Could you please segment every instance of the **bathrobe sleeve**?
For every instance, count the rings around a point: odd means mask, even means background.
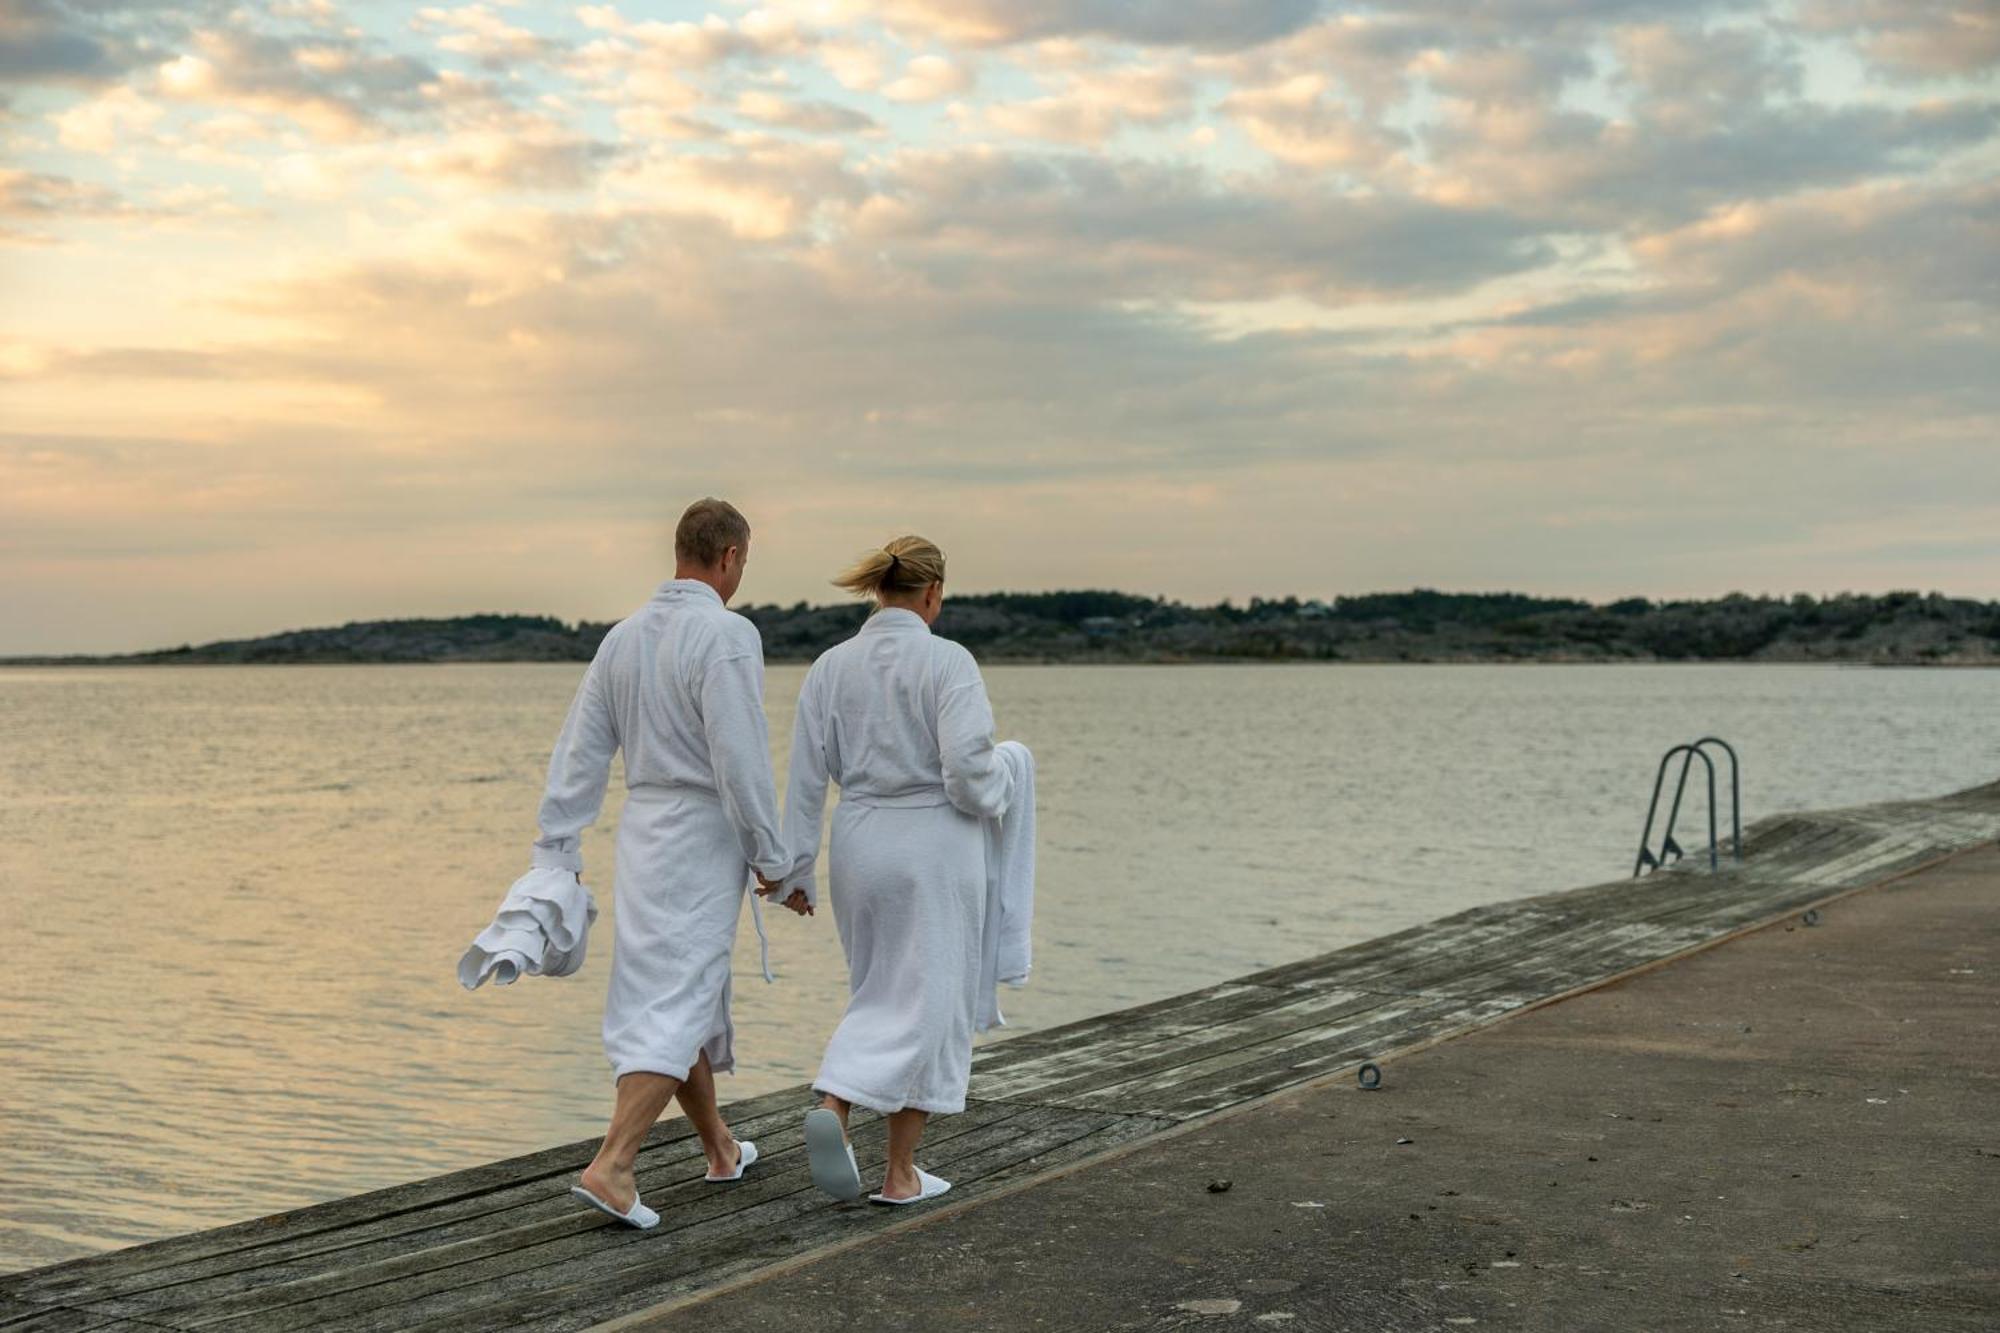
[[[1012,787],[1012,772],[995,754],[994,721],[982,678],[971,654],[958,645],[950,643],[940,680],[937,729],[945,793],[954,807],[974,817],[993,818],[1004,814],[1009,804]]]
[[[808,905],[816,905],[815,868],[821,841],[826,797],[830,778],[823,738],[825,731],[824,707],[815,672],[809,672],[800,693],[795,718],[784,820],[785,844],[792,860],[777,898],[780,902],[796,889],[803,889]]]
[[[699,689],[703,725],[717,792],[741,844],[746,862],[768,879],[782,875],[790,867],[780,829],[763,702],[763,667],[761,646],[753,642],[757,630],[746,622],[744,627],[753,640],[750,645],[722,643],[703,671]]]
[[[593,661],[575,695],[550,760],[545,789],[538,816],[540,836],[533,845],[532,866],[581,873],[581,832],[595,821],[601,810],[609,775],[609,767],[619,743],[597,660]]]

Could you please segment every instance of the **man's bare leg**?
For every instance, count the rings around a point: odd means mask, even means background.
[[[676,1095],[684,1114],[699,1135],[707,1160],[709,1174],[725,1176],[736,1170],[740,1154],[735,1141],[719,1110],[713,1073],[705,1051],[699,1055],[686,1080],[679,1085]]]
[[[929,1114],[922,1110],[904,1109],[888,1116],[888,1159],[883,1194],[890,1198],[908,1198],[921,1193],[921,1185],[914,1160]]]
[[[618,1079],[612,1120],[597,1155],[581,1174],[583,1187],[620,1211],[628,1211],[637,1198],[635,1175],[636,1156],[646,1136],[681,1085],[681,1080],[653,1072],[634,1071]]]
[[[829,1093],[822,1093],[822,1107],[833,1111],[839,1120],[843,1135],[847,1135],[849,1115],[852,1107],[850,1103]]]

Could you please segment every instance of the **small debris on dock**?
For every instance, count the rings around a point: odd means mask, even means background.
[[[1234,1314],[1240,1311],[1242,1304],[1240,1300],[1225,1298],[1204,1298],[1178,1302],[1174,1308],[1185,1312],[1204,1315],[1225,1315]]]
[[[1233,1181],[1226,1179],[1218,1179],[1209,1181],[1205,1189],[1212,1194],[1220,1194],[1228,1192],[1233,1187]]]

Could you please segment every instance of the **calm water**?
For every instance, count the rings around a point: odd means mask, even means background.
[[[0,1269],[14,1269],[270,1212],[599,1133],[610,1090],[597,1032],[610,936],[601,934],[582,975],[463,993],[452,967],[526,860],[541,771],[580,666],[0,671],[0,909],[7,962],[0,988]],[[1666,744],[1713,730],[1737,741],[1746,759],[1746,815],[1944,792],[2000,776],[2000,672],[1760,667],[1248,667],[998,668],[988,674],[1002,730],[1038,751],[1042,803],[1036,982],[1006,1005],[1021,1030],[1122,1007],[1370,937],[1474,904],[1614,878],[1629,866],[1655,759]],[[738,951],[739,1072],[724,1093],[742,1097],[808,1079],[844,996],[832,919],[772,915],[778,986],[758,982],[750,931]],[[608,930],[617,780],[609,810],[585,850]],[[769,700],[781,768],[800,669],[773,668]]]

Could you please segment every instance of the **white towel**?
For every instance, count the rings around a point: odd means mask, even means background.
[[[479,934],[458,963],[458,979],[467,990],[475,989],[490,977],[499,985],[511,984],[520,974],[562,976],[576,972],[584,961],[589,927],[598,914],[593,897],[572,870],[537,866],[513,883],[491,923]]]
[[[995,747],[994,756],[1010,770],[1011,795],[1004,815],[984,820],[987,850],[987,908],[981,943],[981,1011],[977,1025],[980,1031],[1006,1024],[998,1004],[997,985],[1004,983],[1017,988],[1025,985],[1031,968],[1031,934],[1035,869],[1035,769],[1032,753],[1021,742],[1007,741]]]

